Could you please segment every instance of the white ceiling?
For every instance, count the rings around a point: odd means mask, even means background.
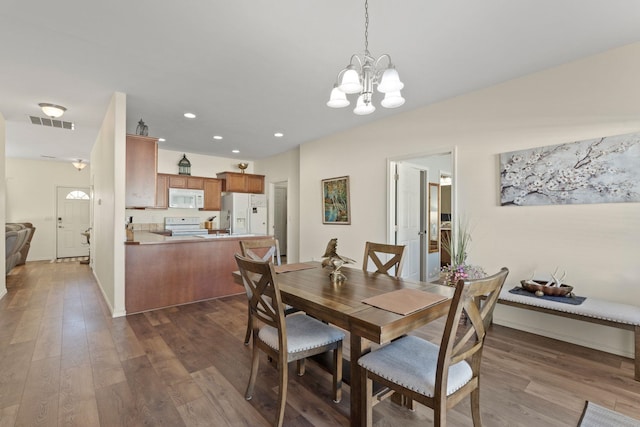
[[[350,109],[329,109],[325,104],[339,69],[347,65],[351,54],[364,51],[364,1],[326,0],[231,1],[83,0],[3,0],[0,9],[0,110],[7,122],[6,157],[40,158],[53,155],[57,160],[88,159],[112,93],[116,91],[127,93],[127,132],[133,133],[141,117],[149,127],[149,136],[166,138],[159,148],[251,160],[266,157],[327,135],[623,45],[640,41],[640,0],[370,0],[369,48],[374,57],[389,52],[405,85],[406,105],[390,111],[379,106],[371,116],[355,116]],[[68,107],[63,119],[75,123],[76,131],[31,126],[27,115],[40,115],[38,102],[50,102]],[[198,118],[187,121],[182,113],[192,111]],[[286,135],[279,140],[272,135],[279,130]],[[223,141],[212,141],[215,134],[224,136]]]

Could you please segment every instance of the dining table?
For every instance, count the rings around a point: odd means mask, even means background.
[[[366,398],[364,385],[361,379],[361,370],[357,362],[360,357],[368,352],[370,346],[367,340],[377,344],[385,344],[447,314],[449,309],[454,289],[450,287],[437,284],[393,277],[385,274],[369,272],[354,268],[342,268],[341,272],[346,276],[346,280],[334,284],[329,277],[330,270],[324,269],[318,261],[289,264],[275,267],[277,282],[283,302],[305,312],[309,315],[327,323],[332,324],[349,332],[350,394],[350,426],[366,425]],[[414,296],[423,294],[431,301],[427,305],[397,310],[398,307],[382,308],[386,304],[378,304],[379,301],[394,300],[403,305],[402,297],[406,303],[416,305]],[[234,272],[234,280],[239,284],[243,284],[239,272]],[[413,292],[413,294],[401,295],[406,292]]]

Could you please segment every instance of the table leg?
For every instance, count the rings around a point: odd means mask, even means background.
[[[350,425],[353,427],[366,426],[366,414],[365,393],[364,385],[361,380],[361,370],[357,362],[360,357],[371,350],[368,348],[363,348],[363,339],[359,336],[351,332],[350,339],[350,413]]]

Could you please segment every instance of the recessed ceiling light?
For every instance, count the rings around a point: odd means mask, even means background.
[[[158,142],[159,141],[160,142],[164,142],[167,140],[164,138],[159,138]]]
[[[231,153],[235,153],[236,154],[240,152],[239,150],[235,149],[231,151],[233,152]]]
[[[279,132],[275,132],[277,133],[274,133],[274,136],[279,138],[283,137],[283,133]]]
[[[191,119],[196,118],[196,115],[194,113],[186,112],[188,113],[184,113],[184,117]]]
[[[216,135],[212,137],[214,138],[212,139],[217,140],[222,140],[223,138],[222,136]]]

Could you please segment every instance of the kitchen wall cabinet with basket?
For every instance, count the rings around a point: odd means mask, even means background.
[[[130,208],[147,208],[156,206],[156,190],[157,154],[157,138],[135,135],[126,135],[126,174],[125,207]]]
[[[264,175],[251,174],[231,172],[223,172],[217,174],[217,177],[224,180],[223,187],[223,192],[238,192],[247,193],[264,194]]]

